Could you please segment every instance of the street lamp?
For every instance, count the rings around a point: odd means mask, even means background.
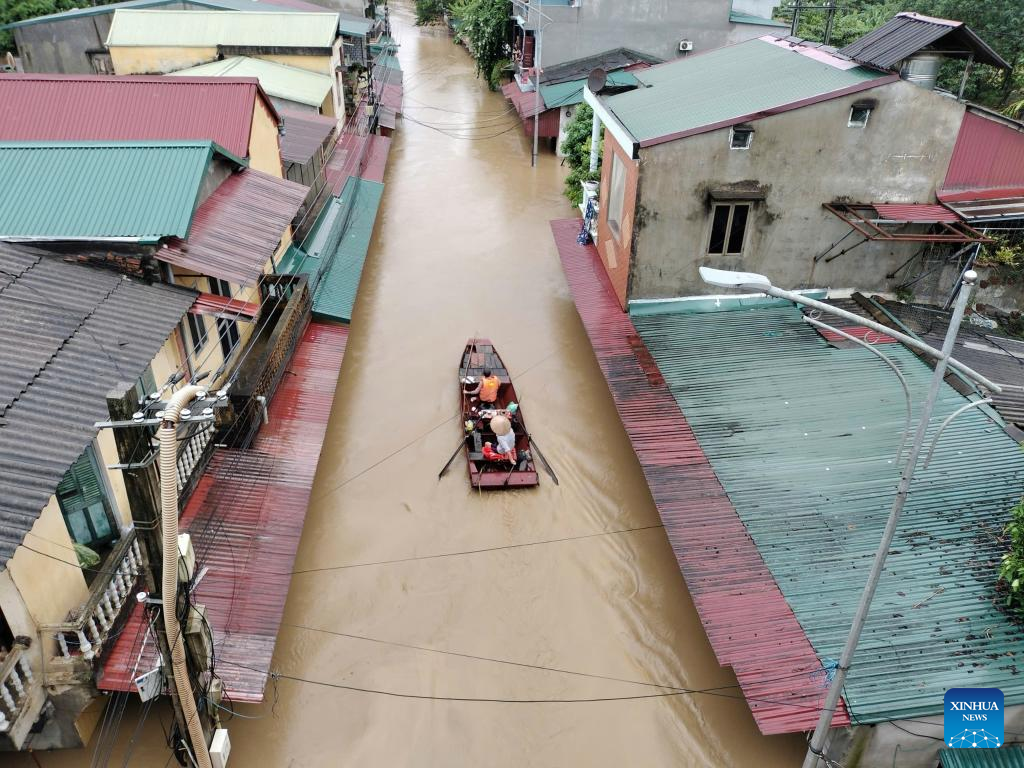
[[[701,278],[711,285],[752,290],[805,305],[858,323],[895,338],[935,359],[935,366],[928,393],[886,525],[862,594],[833,679],[830,683],[819,720],[808,746],[802,768],[816,768],[823,753],[825,741],[844,686],[845,678],[863,630],[908,493],[947,366],[954,367],[966,376],[999,393],[1001,388],[950,357],[977,273],[972,270],[966,271],[962,277],[959,293],[941,351],[937,350],[913,338],[836,307],[773,286],[767,277],[753,273],[734,272],[700,267]]]

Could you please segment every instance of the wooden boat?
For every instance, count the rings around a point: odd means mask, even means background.
[[[497,402],[493,404],[493,409],[504,412],[511,403],[519,403],[516,393],[505,365],[489,339],[478,338],[468,340],[463,352],[459,369],[459,390],[462,414],[461,428],[466,429],[467,422],[473,422],[474,429],[466,434],[465,449],[470,480],[472,488],[491,489],[529,487],[538,485],[539,480],[521,407],[509,416],[516,438],[517,463],[513,466],[508,460],[490,461],[484,459],[483,450],[484,443],[496,444],[496,437],[489,427],[491,412],[476,397],[466,394],[465,378],[471,377],[477,382],[481,381],[483,369],[490,369],[500,380]]]

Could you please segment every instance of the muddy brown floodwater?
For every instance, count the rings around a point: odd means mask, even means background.
[[[364,277],[296,568],[346,567],[294,576],[274,662],[275,669],[297,678],[422,697],[400,698],[284,680],[269,684],[265,706],[243,706],[230,725],[232,768],[255,766],[488,766],[793,766],[801,757],[802,737],[761,737],[736,687],[717,695],[681,695],[581,703],[452,702],[427,697],[542,700],[635,697],[665,692],[649,684],[704,688],[736,685],[734,676],[716,663],[568,292],[547,222],[570,212],[559,193],[564,171],[549,151],[530,169],[530,145],[519,128],[485,140],[457,139],[448,134],[489,137],[515,123],[503,100],[475,78],[471,58],[440,31],[415,29],[407,7],[394,12],[406,87],[406,115],[393,144],[381,213]],[[515,377],[527,419],[562,483],[556,487],[545,474],[539,488],[481,495],[470,491],[461,458],[440,483],[436,474],[460,438],[454,376],[463,344],[472,335],[492,337]],[[146,720],[128,765],[161,767],[168,759],[160,724],[170,717],[155,710]],[[89,765],[93,750],[35,755],[43,768]],[[111,765],[118,766],[141,710],[129,707]],[[28,756],[6,757],[4,764],[33,766]]]

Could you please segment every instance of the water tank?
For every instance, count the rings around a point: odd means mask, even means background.
[[[935,88],[940,66],[943,60],[943,55],[936,53],[919,53],[903,61],[900,71],[900,77],[927,90],[931,90]]]

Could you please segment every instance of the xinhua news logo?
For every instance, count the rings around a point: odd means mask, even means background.
[[[951,748],[999,748],[1004,742],[1004,696],[1002,690],[995,688],[954,688],[947,691],[945,695],[944,724],[944,737],[947,746]]]

